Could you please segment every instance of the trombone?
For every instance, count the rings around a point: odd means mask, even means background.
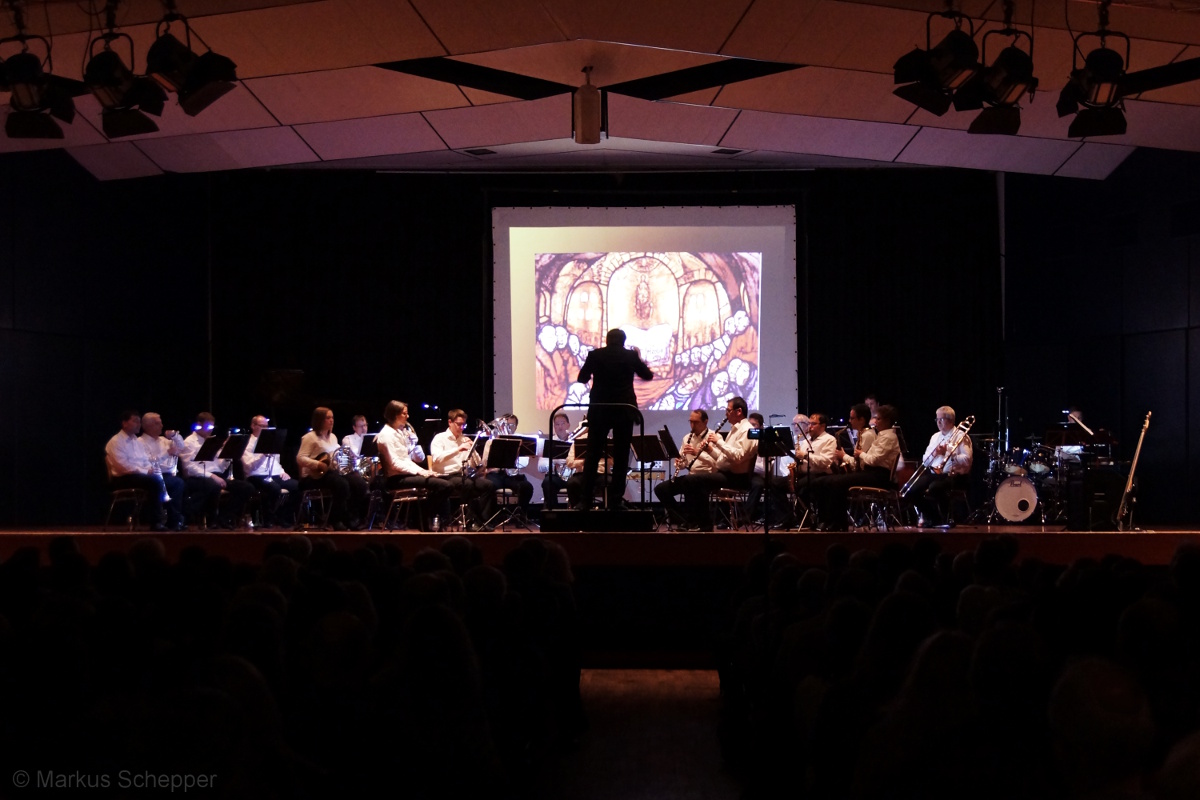
[[[936,474],[942,474],[956,451],[965,439],[975,421],[975,417],[970,415],[957,425],[955,430],[947,444],[941,457],[932,456],[928,461],[922,463],[899,491],[899,495],[902,499],[908,495],[921,477],[927,472],[931,470]]]

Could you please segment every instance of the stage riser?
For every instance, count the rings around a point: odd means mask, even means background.
[[[580,511],[570,510],[565,511],[547,510],[542,512],[540,519],[541,530],[548,533],[559,532],[603,532],[622,531],[650,533],[655,529],[655,522],[652,512],[639,510],[617,510],[613,511],[601,510]]]

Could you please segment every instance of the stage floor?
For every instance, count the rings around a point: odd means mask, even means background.
[[[669,532],[541,532],[535,524],[531,528],[483,533],[380,531],[337,533],[319,530],[307,531],[306,535],[331,539],[340,547],[351,548],[372,540],[399,546],[408,562],[422,548],[436,548],[449,535],[464,535],[482,548],[486,563],[498,565],[522,537],[536,535],[563,545],[575,566],[661,567],[666,566],[739,566],[764,547],[763,531]],[[770,538],[808,564],[822,564],[829,545],[839,542],[852,549],[877,549],[888,542],[913,542],[921,538],[934,538],[946,553],[975,548],[981,540],[1006,533],[1018,538],[1021,558],[1035,557],[1051,563],[1068,563],[1080,557],[1100,558],[1109,553],[1134,558],[1146,564],[1167,564],[1181,542],[1200,542],[1200,531],[1176,528],[1119,532],[1070,532],[1060,525],[962,525],[950,530],[903,528],[882,532],[770,531]],[[17,549],[31,546],[43,551],[48,541],[58,535],[76,536],[81,550],[93,562],[106,552],[126,549],[140,539],[151,535],[163,542],[169,558],[174,559],[182,549],[198,545],[213,553],[240,560],[258,561],[268,543],[295,534],[291,530],[167,533],[102,531],[99,527],[0,530],[0,559],[7,559]]]

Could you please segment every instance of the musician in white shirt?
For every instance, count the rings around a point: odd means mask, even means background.
[[[215,528],[218,524],[231,530],[240,519],[246,503],[254,493],[254,487],[244,481],[234,479],[231,473],[232,459],[216,459],[199,463],[195,458],[204,443],[213,436],[216,426],[214,416],[208,412],[201,412],[198,416],[192,432],[184,441],[179,456],[179,461],[184,473],[189,496],[188,501],[190,507],[194,501],[198,503],[192,509],[203,508],[209,523],[209,528]],[[228,492],[228,501],[221,507],[220,496],[222,488]]]
[[[478,526],[482,528],[496,512],[493,486],[482,474],[481,459],[478,454],[472,454],[475,439],[464,434],[467,416],[464,410],[455,408],[448,412],[448,429],[434,436],[431,442],[428,462],[432,471],[443,477],[455,489],[459,489],[465,501],[469,504]],[[464,465],[471,476],[464,473]]]
[[[299,488],[303,491],[311,489],[327,489],[333,496],[330,520],[336,530],[357,529],[361,527],[361,516],[367,492],[366,481],[355,472],[343,476],[332,462],[332,455],[340,446],[332,430],[334,423],[334,411],[325,407],[316,407],[312,417],[312,429],[302,437],[296,459],[300,472]]]
[[[695,409],[689,415],[689,434],[685,436],[680,447],[680,458],[675,460],[676,476],[655,486],[655,494],[663,505],[674,524],[682,530],[700,530],[707,517],[707,493],[702,497],[693,487],[703,484],[716,470],[717,462],[713,449],[707,443],[712,432],[708,428],[708,415],[704,409]],[[683,505],[675,497],[680,494],[685,496]],[[686,475],[677,473],[686,469]]]
[[[515,469],[490,469],[487,474],[487,479],[492,483],[495,492],[508,488],[517,499],[517,504],[527,520],[533,492],[533,485],[520,470],[528,466],[528,457],[521,456],[517,460]],[[516,415],[510,412],[501,416],[502,422],[497,433],[504,435],[515,435],[519,421]],[[490,441],[484,452],[485,463],[490,451]]]
[[[542,481],[543,499],[544,508],[552,510],[558,506],[558,493],[567,487],[568,479],[572,476],[569,472],[564,476],[564,472],[569,470],[565,460],[561,459],[552,461],[544,458],[539,461],[539,471],[545,471],[545,476]],[[565,413],[559,412],[553,417],[551,437],[546,441],[571,441],[569,416]]]
[[[121,415],[121,430],[108,441],[105,448],[106,462],[110,485],[113,490],[140,489],[146,493],[146,507],[154,531],[182,530],[184,526],[182,507],[184,492],[183,481],[174,475],[162,473],[162,481],[156,476],[151,456],[157,456],[157,446],[151,450],[139,436],[142,424],[137,411],[127,410]],[[170,498],[164,501],[164,495]]]
[[[928,468],[908,492],[905,499],[915,502],[927,525],[941,525],[945,518],[945,510],[951,489],[966,488],[973,461],[973,452],[970,437],[964,436],[961,443],[951,452],[947,453],[949,444],[956,431],[956,413],[952,407],[942,406],[935,411],[935,419],[938,430],[932,435],[921,462]]]
[[[758,504],[764,492],[769,491],[769,507],[771,515],[771,528],[786,528],[791,521],[791,508],[787,498],[789,479],[787,468],[793,460],[792,453],[772,458],[772,473],[769,477],[766,473],[767,457],[760,455],[756,456],[746,503],[746,514],[748,519],[755,520],[756,524],[765,520],[765,510],[761,516],[758,512]],[[750,414],[748,418],[751,429],[762,430],[764,423],[763,415],[756,412]]]
[[[813,483],[813,492],[819,504],[823,529],[846,530],[848,526],[847,499],[849,487],[864,486],[882,488],[895,488],[893,472],[900,455],[899,443],[894,427],[897,413],[893,405],[880,405],[877,411],[876,433],[872,438],[869,429],[863,431],[853,455],[848,457],[847,472],[823,477]]]
[[[420,466],[415,455],[423,455],[415,433],[408,423],[408,404],[393,400],[385,406],[384,416],[386,424],[376,438],[380,460],[386,476],[386,484],[389,491],[404,488],[423,488],[429,491],[428,511],[423,516],[427,527],[432,517],[431,512],[441,514],[453,487],[450,482],[432,470]]]
[[[361,415],[356,415],[353,419],[353,432],[342,438],[342,446],[347,447],[353,451],[356,456],[361,456],[361,451],[364,438],[368,430],[368,424],[365,416]]]
[[[280,463],[281,454],[257,454],[256,449],[261,433],[268,427],[269,419],[261,415],[255,415],[251,422],[251,437],[241,458],[247,481],[259,491],[262,527],[271,528],[280,520],[286,521],[294,516],[294,510],[300,494],[299,482],[288,475]],[[282,493],[285,488],[288,494]]]

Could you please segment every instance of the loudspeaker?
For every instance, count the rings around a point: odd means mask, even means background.
[[[540,518],[540,529],[544,532],[649,532],[654,530],[655,524],[652,512],[647,510],[634,510],[630,509],[613,511],[598,509],[588,511],[566,510],[542,510]]]

